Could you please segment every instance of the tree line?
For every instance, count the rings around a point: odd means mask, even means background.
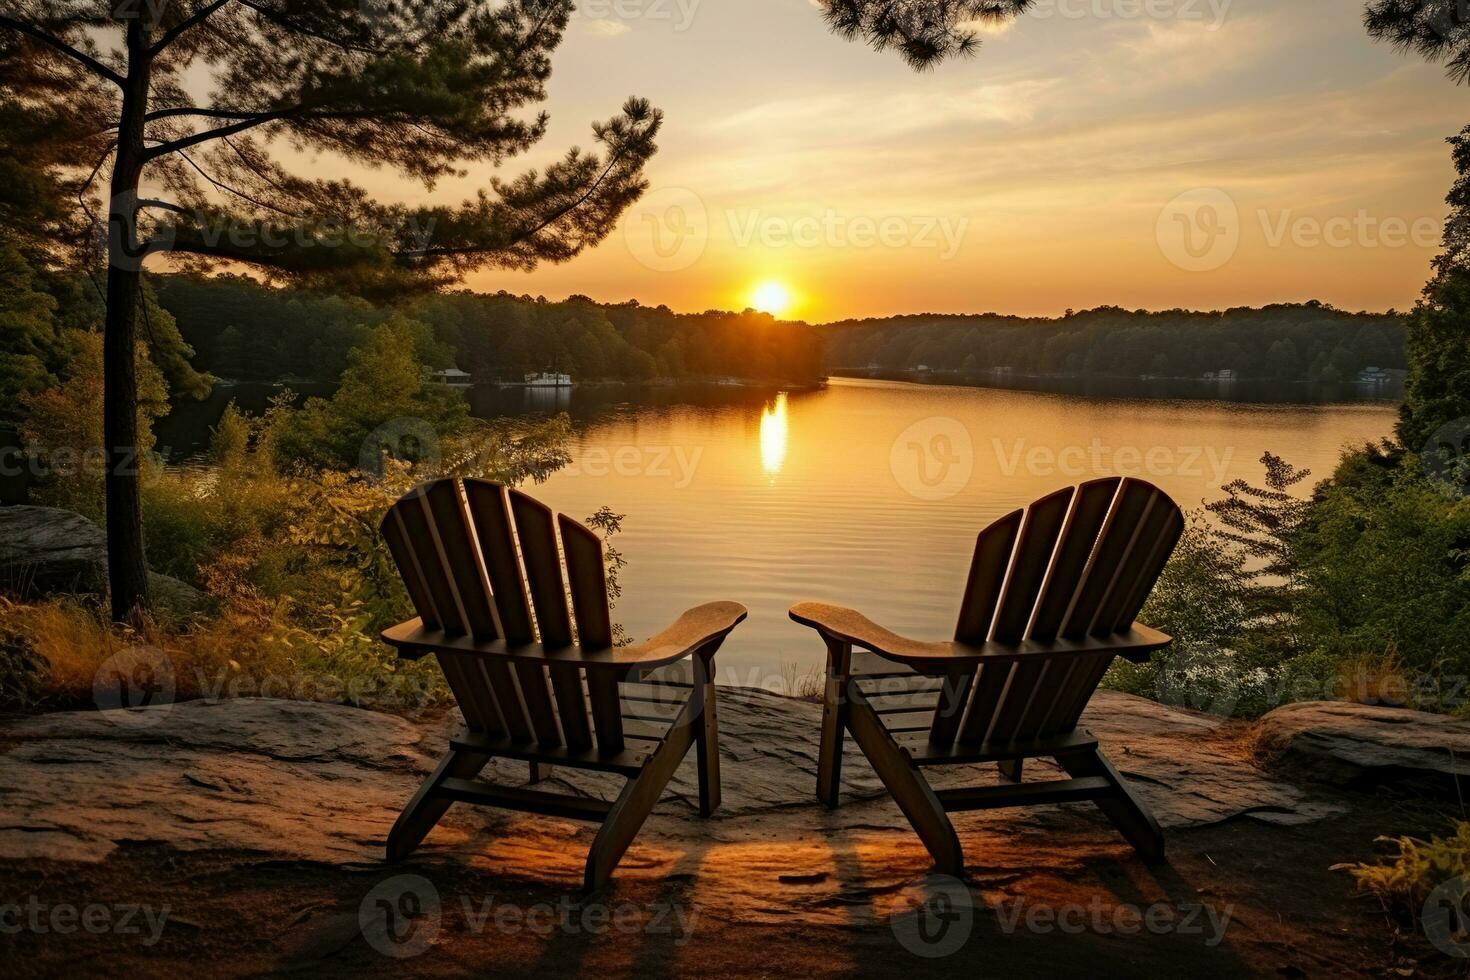
[[[1348,313],[1316,301],[1217,311],[1132,311],[1106,306],[1053,319],[987,315],[919,315],[838,322],[824,327],[828,368],[914,370],[921,367],[972,374],[1004,370],[1033,375],[1199,377],[1229,369],[1239,378],[1290,381],[1348,381],[1369,367],[1398,371],[1406,367],[1404,322],[1399,313]]]
[[[259,380],[290,378],[337,381],[353,350],[362,346],[375,328],[392,319],[409,320],[423,332],[416,346],[427,367],[457,367],[481,381],[520,380],[529,372],[569,373],[576,381],[735,378],[803,383],[821,378],[821,337],[805,324],[784,323],[757,311],[684,314],[630,302],[608,306],[578,295],[556,303],[537,297],[462,291],[435,294],[390,307],[328,293],[268,287],[244,276],[158,276],[158,298],[196,354],[195,365],[220,377]]]

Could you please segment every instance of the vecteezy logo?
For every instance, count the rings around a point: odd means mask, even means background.
[[[153,724],[164,716],[167,711],[131,712],[117,709],[143,708],[172,705],[176,687],[175,671],[171,661],[160,649],[148,646],[135,646],[118,651],[102,663],[94,676],[94,701],[100,711],[117,713],[108,715],[108,719],[131,725]]]
[[[972,931],[974,915],[973,897],[963,882],[947,875],[931,875],[922,886],[921,905],[892,917],[891,927],[900,944],[911,953],[926,958],[942,958],[953,954],[964,946]]]
[[[676,272],[689,268],[702,257],[709,239],[709,221],[707,209],[697,194],[684,188],[670,187],[653,191],[645,195],[625,216],[623,226],[625,242],[634,258],[644,266],[656,272]]]
[[[385,459],[390,457],[402,463],[435,466],[441,461],[441,456],[438,436],[432,425],[424,419],[415,417],[403,417],[390,420],[371,432],[365,440],[360,451],[359,468],[361,472],[381,477],[385,470]]]
[[[419,955],[430,947],[438,936],[442,917],[440,897],[433,883],[421,876],[404,874],[386,879],[370,890],[359,906],[359,925],[363,936],[370,946],[383,955],[398,959],[404,959]]]
[[[1428,896],[1422,910],[1421,920],[1426,937],[1439,951],[1452,958],[1470,959],[1470,878],[1458,877],[1439,885]]]
[[[1470,418],[1461,418],[1445,424],[1435,431],[1421,453],[1421,465],[1428,476],[1447,493],[1460,497],[1470,494]]]
[[[968,485],[974,466],[974,447],[969,431],[959,420],[947,417],[931,417],[915,423],[904,430],[893,443],[890,455],[890,469],[901,488],[921,500],[935,501],[949,498],[960,492]]]
[[[1199,188],[1182,193],[1169,202],[1161,211],[1156,224],[1156,239],[1163,254],[1172,264],[1185,271],[1204,272],[1217,270],[1229,262],[1239,246],[1241,231],[1238,209],[1233,199],[1224,191],[1213,188]]]

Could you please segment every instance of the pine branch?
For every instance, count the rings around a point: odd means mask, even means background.
[[[9,16],[0,14],[0,27],[10,28],[48,45],[76,61],[100,77],[122,88],[124,84],[124,78],[97,60],[60,39],[30,24]]]
[[[205,21],[222,7],[228,4],[232,0],[214,0],[212,2],[169,30],[153,45],[145,53],[147,57],[155,57],[186,32]]]

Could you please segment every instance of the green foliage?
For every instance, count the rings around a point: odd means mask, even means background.
[[[1423,474],[1415,455],[1367,446],[1346,456],[1331,481],[1320,486],[1296,542],[1302,577],[1296,611],[1304,644],[1336,660],[1393,650],[1409,671],[1432,678],[1447,675],[1470,678],[1470,500],[1447,496]]]
[[[1110,686],[1197,708],[1253,716],[1290,701],[1339,697],[1464,714],[1468,711],[1466,678],[1470,678],[1470,499],[1455,497],[1425,475],[1417,457],[1394,447],[1367,446],[1345,454],[1335,473],[1304,502],[1286,491],[1306,475],[1267,453],[1267,487],[1232,484],[1227,499],[1211,507],[1222,521],[1211,525],[1196,515],[1140,618],[1177,638],[1175,644],[1145,667],[1117,666],[1109,676]]]
[[[550,370],[565,372],[580,380],[670,378],[726,376],[806,382],[820,377],[820,337],[805,325],[779,323],[766,314],[712,312],[682,316],[663,307],[649,308],[633,303],[601,306],[584,297],[573,297],[562,303],[533,302],[503,294],[488,296],[463,293],[426,300],[415,312],[434,327],[436,335],[459,352],[460,366],[478,377],[518,379],[526,372]]]
[[[433,368],[457,365],[481,380],[520,380],[528,372],[557,371],[585,381],[726,376],[805,382],[821,377],[821,336],[806,325],[782,323],[757,312],[683,315],[634,303],[603,305],[579,296],[557,304],[503,293],[487,295],[464,292],[428,296],[399,311],[360,300],[299,290],[272,288],[242,277],[165,276],[157,282],[161,302],[175,316],[183,336],[199,351],[198,363],[228,377],[336,379],[347,364],[348,351],[363,345],[374,328],[403,315],[428,326],[429,334],[415,337],[416,356]]]
[[[1470,17],[1462,0],[1369,0],[1365,14],[1365,25],[1373,39],[1388,42],[1398,48],[1415,52],[1429,62],[1445,62],[1447,74],[1456,84],[1470,82],[1470,42],[1467,38],[1466,26],[1470,24]]]
[[[428,187],[473,165],[493,167],[534,147],[546,133],[548,117],[534,108],[546,98],[552,63],[572,15],[573,0],[424,0],[410,4],[337,0],[256,4],[189,2],[154,4],[122,17],[64,0],[43,0],[0,18],[0,72],[16,102],[44,119],[63,117],[43,143],[50,156],[20,160],[25,175],[46,177],[52,155],[73,167],[107,159],[109,148],[138,146],[149,199],[134,208],[141,241],[188,261],[245,263],[304,285],[334,284],[352,293],[390,294],[433,288],[482,265],[526,270],[543,261],[565,261],[605,237],[645,188],[644,167],[655,152],[662,116],[644,100],[630,97],[616,116],[591,128],[600,152],[571,149],[537,170],[498,180],[457,206],[384,204],[340,177],[297,177],[286,168],[279,150],[288,146],[393,170]],[[121,75],[143,80],[139,122],[122,116]],[[89,232],[94,225],[81,202],[71,208],[73,231]],[[8,120],[8,99],[0,103],[0,135]],[[8,127],[19,135],[27,131],[22,116]],[[203,92],[219,93],[217,102],[195,100]],[[106,51],[106,66],[86,52]]]
[[[393,311],[377,307],[361,299],[296,290],[272,288],[248,277],[223,275],[215,277],[168,275],[154,278],[160,303],[173,315],[185,340],[198,352],[197,362],[216,374],[229,378],[274,380],[289,377],[335,380],[347,366],[348,351],[363,344],[372,328],[390,319]]]
[[[1459,178],[1447,199],[1451,206],[1442,254],[1436,259],[1437,274],[1426,287],[1423,296],[1408,320],[1407,347],[1410,370],[1397,434],[1403,446],[1413,451],[1426,450],[1431,439],[1448,426],[1470,426],[1470,126],[1450,141]],[[1470,448],[1458,445],[1454,447],[1463,456]]]
[[[1405,368],[1403,324],[1398,314],[1349,314],[1316,302],[1210,312],[1174,311],[1152,312],[1105,307],[1052,319],[989,315],[920,315],[835,323],[823,329],[827,336],[826,363],[832,367],[862,368],[872,364],[891,370],[910,370],[923,363],[937,370],[982,372],[1005,367],[1023,375],[1081,375],[1137,378],[1144,371],[1187,379],[1229,368],[1240,378],[1291,381],[1351,380],[1366,367]]]
[[[56,300],[46,290],[31,266],[14,243],[0,239],[0,417],[8,421],[19,417],[21,396],[35,394],[54,382],[53,370],[59,361],[58,341],[54,318]]]
[[[445,476],[478,476],[513,485],[540,478],[565,463],[569,423],[565,416],[543,422],[508,421],[475,425],[444,436],[442,458],[409,463],[389,458],[378,475],[342,469],[293,466],[287,473],[275,467],[275,432],[295,425],[288,417],[298,412],[282,401],[261,417],[251,418],[229,408],[214,432],[209,465],[169,469],[146,487],[145,514],[150,560],[155,567],[200,585],[215,599],[220,612],[187,640],[208,664],[231,664],[227,679],[232,690],[254,693],[270,677],[288,696],[323,698],[401,709],[446,697],[442,676],[429,664],[404,664],[376,638],[380,629],[413,615],[378,528],[389,506],[415,484]],[[596,525],[606,534],[616,531],[616,519]]]
[[[1470,821],[1458,821],[1453,836],[1433,837],[1428,841],[1410,837],[1378,838],[1378,842],[1392,846],[1396,852],[1385,862],[1335,865],[1332,870],[1345,870],[1352,876],[1360,891],[1375,896],[1388,908],[1404,912],[1415,922],[1429,894],[1441,885],[1457,878],[1470,876]]]
[[[336,392],[329,398],[309,398],[299,412],[277,414],[269,437],[277,466],[350,469],[361,465],[366,456],[375,465],[380,446],[415,463],[438,455],[438,440],[461,431],[469,424],[468,408],[461,394],[432,387],[424,382],[424,366],[416,351],[428,341],[423,325],[397,318],[371,330],[363,346],[352,351]]]
[[[888,0],[820,0],[819,4],[833,30],[843,37],[862,40],[878,51],[895,49],[908,65],[917,70],[928,68],[944,60],[972,55],[979,48],[978,25],[1000,26],[1008,23],[1031,7],[1033,0],[908,0],[899,4]]]
[[[41,502],[78,511],[98,522],[103,518],[102,480],[106,464],[104,451],[102,410],[103,370],[102,335],[68,328],[62,332],[59,342],[65,353],[61,384],[22,397],[25,420],[20,428],[27,454],[41,463],[46,476],[36,494]],[[168,411],[168,390],[161,371],[152,362],[144,345],[139,343],[136,358],[139,393],[138,412],[139,443],[135,462],[140,472],[151,475],[155,470],[151,452],[153,446],[152,423]]]
[[[1223,488],[1226,497],[1205,507],[1219,521],[1218,537],[1234,551],[1233,560],[1247,572],[1243,593],[1244,618],[1237,632],[1237,641],[1251,650],[1257,660],[1265,659],[1272,666],[1297,652],[1295,607],[1300,590],[1297,534],[1312,505],[1291,491],[1310,476],[1310,471],[1298,469],[1268,451],[1260,459],[1265,471],[1262,488],[1238,479]]]
[[[209,375],[196,369],[192,361],[196,353],[181,335],[174,317],[161,304],[150,282],[143,283],[139,336],[148,351],[149,358],[162,374],[173,397],[206,398],[215,380]],[[85,274],[56,276],[53,288],[59,303],[57,318],[59,327],[100,332],[105,316],[105,307],[94,280]]]

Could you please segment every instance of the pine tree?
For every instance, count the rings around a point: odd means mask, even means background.
[[[833,31],[846,38],[862,40],[878,50],[894,49],[915,69],[925,69],[947,59],[972,55],[979,47],[976,25],[1005,23],[1032,6],[1034,0],[818,0]]]
[[[37,150],[14,164],[16,140],[7,139],[0,166],[38,180],[74,178],[96,219],[80,223],[102,241],[107,259],[103,405],[109,569],[113,612],[120,620],[148,603],[138,477],[128,462],[138,444],[135,347],[142,331],[142,261],[165,250],[201,263],[240,262],[302,285],[330,285],[376,296],[441,285],[478,266],[527,269],[545,261],[565,261],[603,238],[645,187],[644,166],[654,152],[662,115],[642,99],[629,99],[618,116],[592,129],[601,153],[573,149],[545,169],[502,180],[460,206],[384,205],[345,179],[298,176],[274,153],[282,144],[389,168],[429,186],[471,164],[499,164],[539,142],[547,126],[545,112],[527,118],[521,110],[545,100],[551,61],[571,15],[573,0],[180,0],[162,5],[118,0],[35,0],[0,11],[0,72],[6,85],[0,127],[24,131],[28,119],[59,122]],[[211,98],[199,99],[201,75],[213,77]],[[19,209],[0,198],[7,217]]]
[[[1416,451],[1425,449],[1434,436],[1448,428],[1470,428],[1470,126],[1450,140],[1458,177],[1447,198],[1451,208],[1445,227],[1443,250],[1434,263],[1435,273],[1407,322],[1407,351],[1409,371],[1397,434],[1404,447]]]
[[[1388,42],[1401,49],[1415,52],[1428,61],[1445,63],[1450,77],[1457,83],[1470,83],[1470,7],[1462,0],[1369,0],[1365,15],[1365,25],[1372,38]]]

